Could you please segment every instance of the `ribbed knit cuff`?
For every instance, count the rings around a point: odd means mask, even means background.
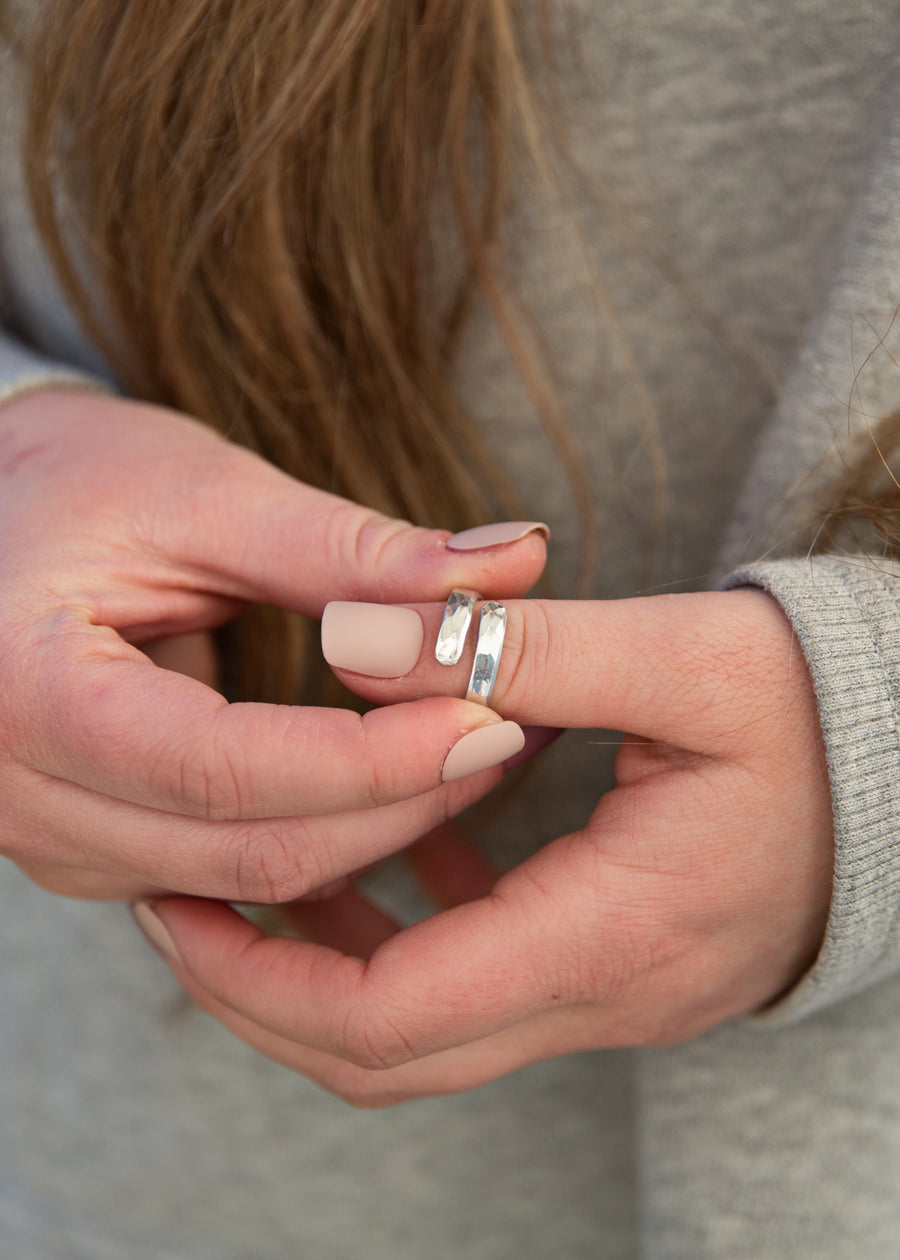
[[[0,330],[0,406],[21,394],[49,388],[84,388],[106,393],[115,393],[115,388],[109,380],[76,367],[46,358]]]
[[[758,563],[731,574],[722,587],[755,586],[774,596],[790,620],[810,668],[818,702],[832,792],[836,849],[833,896],[825,942],[812,969],[782,1001],[754,1019],[758,1023],[790,1023],[862,990],[900,970],[900,649],[900,565],[863,557],[818,557]]]

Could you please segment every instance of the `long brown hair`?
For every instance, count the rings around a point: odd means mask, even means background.
[[[810,549],[814,553],[835,552],[866,557],[866,563],[877,563],[878,558],[900,561],[900,413],[895,413],[869,424],[845,454],[842,470],[827,484],[819,514],[813,516],[815,529]]]
[[[5,23],[32,72],[26,166],[36,218],[68,297],[130,391],[199,417],[303,480],[419,523],[461,527],[516,508],[451,386],[453,355],[474,296],[487,300],[577,490],[578,470],[502,262],[502,224],[512,171],[541,168],[535,87],[525,72],[519,35],[531,18],[536,39],[549,43],[544,6],[506,0],[254,0],[51,0],[25,32]],[[886,551],[900,553],[900,485],[884,474],[887,456],[900,454],[899,423],[892,417],[837,481],[814,547],[834,546],[873,517]],[[302,660],[300,623],[261,609],[240,624],[230,657],[242,670],[227,677],[229,694],[294,699]],[[325,676],[312,669],[302,681],[313,700]]]
[[[518,317],[500,261],[501,225],[511,165],[534,139],[533,104],[515,33],[514,0],[271,0],[223,4],[216,0],[54,0],[17,41],[30,66],[32,90],[26,146],[29,185],[37,222],[71,303],[130,391],[201,418],[305,481],[419,523],[461,528],[510,507],[510,497],[451,388],[451,364],[465,316],[478,291],[487,299],[544,413],[552,410],[542,375],[517,339]],[[269,668],[240,689],[282,693],[298,651],[294,633],[275,652],[270,618],[267,651],[239,653]],[[435,258],[433,227],[437,205],[451,208],[440,228],[453,247]]]

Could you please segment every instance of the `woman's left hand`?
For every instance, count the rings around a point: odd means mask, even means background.
[[[602,797],[583,830],[562,837],[497,879],[477,856],[455,843],[433,846],[419,856],[425,878],[449,908],[403,931],[352,890],[295,910],[309,940],[265,936],[228,906],[213,901],[163,898],[141,917],[172,958],[175,972],[196,1001],[253,1046],[358,1105],[373,1106],[473,1087],[533,1062],[589,1048],[675,1043],[775,1000],[794,984],[814,960],[824,934],[830,899],[833,858],[831,802],[814,694],[804,658],[776,602],[755,589],[605,602],[508,601],[509,625],[492,706],[520,724],[626,730],[616,765],[617,787]],[[447,670],[429,660],[442,610],[430,604],[418,609],[427,624],[423,656],[413,674],[391,682],[342,673],[354,690],[379,704],[465,689],[468,662]]]

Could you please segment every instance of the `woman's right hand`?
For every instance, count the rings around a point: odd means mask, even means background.
[[[40,885],[68,896],[134,898],[165,890],[236,901],[291,901],[402,847],[485,793],[502,777],[498,767],[443,785],[440,770],[451,746],[499,718],[479,705],[440,697],[357,715],[349,711],[227,702],[211,686],[153,663],[141,646],[208,630],[231,618],[245,601],[257,599],[317,618],[331,599],[396,603],[443,599],[453,586],[475,587],[497,597],[522,595],[544,567],[545,546],[537,530],[508,545],[468,552],[448,549],[446,532],[417,529],[299,483],[195,422],[167,410],[79,390],[46,390],[20,396],[0,409],[0,850]]]

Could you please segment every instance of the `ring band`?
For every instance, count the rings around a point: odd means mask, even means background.
[[[482,605],[475,659],[465,699],[487,705],[493,690],[499,665],[506,630],[507,616],[506,608],[500,603],[489,601]]]
[[[478,592],[462,589],[454,589],[448,598],[437,638],[434,655],[438,663],[449,666],[456,664],[461,658],[476,602],[482,598]]]

